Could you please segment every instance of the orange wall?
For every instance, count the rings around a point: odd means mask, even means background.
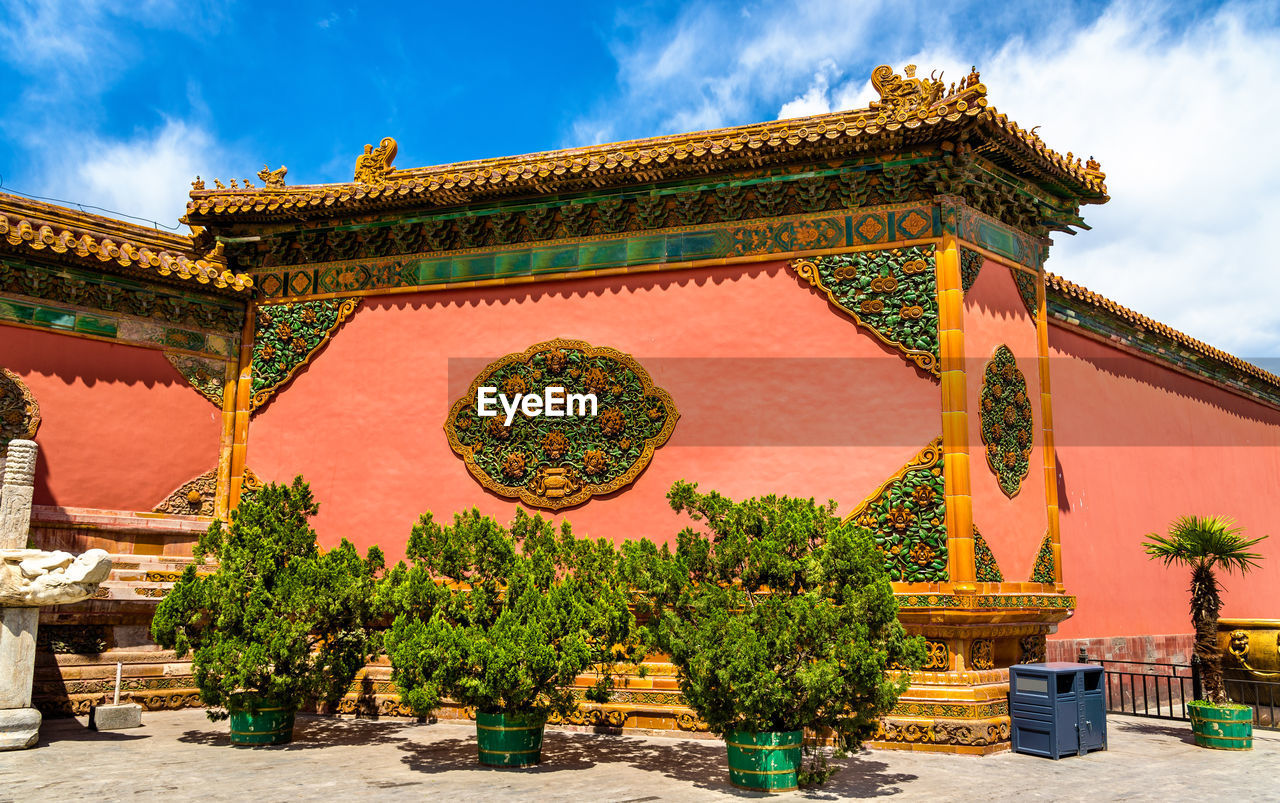
[[[217,466],[220,432],[220,411],[185,382],[160,351],[4,325],[0,325],[0,365],[14,371],[32,391],[41,408],[42,424],[36,439],[40,446],[34,504],[149,511],[183,483]]]
[[[969,431],[971,486],[974,523],[990,547],[1007,582],[1028,581],[1047,527],[1039,369],[1035,323],[1022,300],[1009,268],[988,260],[965,297],[964,339],[966,360],[966,389]],[[982,440],[979,397],[984,369],[1001,343],[1011,350],[1026,380],[1028,396],[1032,403],[1035,426],[1028,472],[1016,495],[1006,497],[987,461]]]
[[[773,492],[836,499],[847,511],[941,432],[937,383],[859,329],[778,262],[760,265],[580,280],[506,288],[423,293],[367,298],[316,359],[253,418],[246,463],[265,480],[285,480],[300,472],[311,482],[322,507],[316,526],[326,543],[346,537],[362,546],[377,543],[397,558],[418,514],[430,510],[440,517],[473,506],[505,522],[515,504],[482,489],[448,445],[442,428],[447,410],[487,361],[559,336],[630,352],[673,398],[682,415],[671,438],[630,488],[566,512],[578,533],[617,539],[646,536],[669,540],[686,521],[673,515],[664,497],[672,482],[684,478],[737,497]],[[449,373],[450,358],[466,360],[467,368]]]
[[[1050,328],[1051,369],[1065,584],[1068,591],[1079,596],[1078,613],[1060,627],[1058,638],[1190,633],[1187,570],[1150,562],[1140,548],[1144,533],[1165,530],[1178,515],[1219,513],[1234,516],[1253,535],[1273,534],[1262,546],[1262,569],[1245,578],[1225,576],[1225,616],[1280,618],[1280,521],[1275,494],[1280,484],[1280,412],[1055,325]]]

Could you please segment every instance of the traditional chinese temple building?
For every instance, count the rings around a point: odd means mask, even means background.
[[[200,704],[187,667],[148,640],[149,615],[189,557],[196,535],[260,482],[306,476],[322,505],[315,525],[325,543],[380,544],[394,559],[422,511],[444,516],[472,506],[505,521],[520,504],[571,520],[580,535],[670,540],[683,525],[663,497],[679,478],[738,497],[777,493],[829,499],[876,534],[908,629],[928,638],[929,659],[878,736],[877,745],[985,753],[1008,747],[1008,666],[1047,657],[1185,658],[1191,642],[1183,579],[1146,560],[1139,540],[1183,512],[1225,512],[1259,535],[1275,527],[1270,500],[1280,478],[1280,378],[1044,271],[1052,232],[1085,228],[1081,208],[1109,200],[1100,165],[1059,153],[994,109],[976,72],[951,86],[878,67],[872,79],[882,98],[868,108],[690,134],[424,168],[398,168],[394,139],[365,149],[348,184],[286,186],[284,169],[258,173],[263,186],[194,182],[186,215],[191,238],[0,194],[0,422],[3,441],[33,434],[40,445],[30,535],[39,548],[108,549],[118,566],[95,600],[43,613],[37,705],[80,712],[105,692],[115,661],[126,662],[125,694],[155,709]],[[584,705],[575,723],[697,730],[666,664],[658,663],[605,706]],[[550,385],[599,396],[595,418],[479,418],[473,403],[480,386],[540,395]],[[1276,539],[1260,573],[1228,582],[1226,615],[1261,615],[1280,602]],[[400,710],[386,667],[373,667],[347,709]]]

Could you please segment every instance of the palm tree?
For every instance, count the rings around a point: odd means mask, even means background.
[[[1257,567],[1261,554],[1249,550],[1269,536],[1250,539],[1244,537],[1242,528],[1230,517],[1217,515],[1180,517],[1171,524],[1168,536],[1150,533],[1144,546],[1149,558],[1162,560],[1166,566],[1176,562],[1192,569],[1190,609],[1195,636],[1194,653],[1200,659],[1205,695],[1209,703],[1220,704],[1227,702],[1217,641],[1218,617],[1222,605],[1221,594],[1222,589],[1214,573],[1215,568],[1220,567],[1229,573],[1238,569],[1242,575]]]

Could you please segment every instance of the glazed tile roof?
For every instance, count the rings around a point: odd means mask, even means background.
[[[1088,289],[1051,273],[1046,273],[1046,291],[1065,298],[1078,301],[1105,312],[1140,330],[1162,336],[1190,352],[1219,362],[1241,373],[1259,380],[1276,388],[1280,388],[1280,377],[1253,364],[1192,337],[1167,325],[1141,314]]]
[[[85,266],[182,282],[191,282],[231,291],[244,291],[252,286],[251,276],[229,272],[225,259],[217,252],[201,256],[194,251],[192,237],[168,233],[102,216],[78,211],[0,192],[0,251],[28,255],[42,254]]]
[[[912,85],[915,98],[893,97],[881,89],[882,101],[866,108],[692,133],[516,156],[400,170],[389,167],[397,146],[390,138],[383,140],[384,168],[375,180],[335,184],[207,189],[197,180],[188,205],[188,217],[194,220],[239,217],[246,219],[320,217],[344,210],[356,211],[412,205],[453,206],[494,198],[594,189],[774,164],[804,158],[824,158],[942,142],[964,132],[974,132],[984,157],[1086,203],[1106,202],[1105,176],[1097,163],[1054,152],[1040,139],[988,105],[985,88],[975,72],[943,95],[941,82],[890,76],[889,80]]]

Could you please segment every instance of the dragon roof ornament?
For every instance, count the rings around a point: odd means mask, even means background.
[[[354,181],[361,184],[372,185],[385,184],[395,169],[391,166],[398,152],[398,145],[392,137],[384,137],[376,149],[370,144],[364,145],[364,152],[356,159]]]

